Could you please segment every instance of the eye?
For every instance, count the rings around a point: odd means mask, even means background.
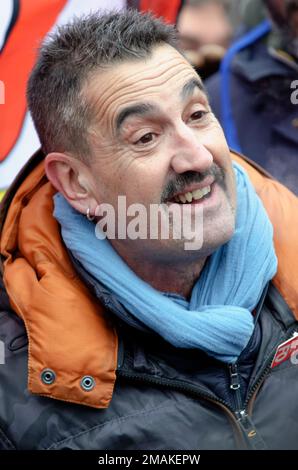
[[[148,133],[144,135],[136,142],[135,141],[135,145],[140,144],[147,144],[153,141],[154,135],[154,134],[150,132],[151,133]]]
[[[206,115],[208,114],[208,111],[200,110],[198,111],[197,111],[192,114],[191,113],[190,119],[193,121],[197,121],[201,119]]]

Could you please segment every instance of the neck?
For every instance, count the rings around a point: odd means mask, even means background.
[[[189,299],[194,285],[204,267],[207,257],[190,262],[189,260],[182,262],[175,262],[172,260],[168,262],[163,262],[157,259],[152,259],[136,257],[135,255],[127,254],[127,250],[122,250],[115,247],[120,255],[134,272],[138,276],[154,288],[162,292],[174,293],[181,295],[187,299]]]

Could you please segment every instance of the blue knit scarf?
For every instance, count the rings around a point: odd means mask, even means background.
[[[266,285],[276,272],[277,264],[273,243],[273,229],[263,206],[244,170],[239,165],[233,164],[237,182],[237,206],[236,229],[234,235],[230,241],[219,248],[211,255],[193,289],[189,302],[178,296],[168,296],[155,289],[138,277],[115,251],[109,241],[96,238],[94,224],[83,215],[73,209],[59,192],[54,197],[55,208],[54,216],[61,225],[63,239],[67,247],[88,272],[104,285],[131,314],[176,347],[185,348],[198,348],[221,361],[229,363],[235,362],[251,337],[254,325],[252,313],[257,304]]]

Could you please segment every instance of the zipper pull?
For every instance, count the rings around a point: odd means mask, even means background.
[[[242,398],[240,388],[240,378],[239,376],[237,364],[234,364],[229,366],[230,374],[230,388],[233,392],[233,394],[235,398],[235,407],[236,413],[243,409]]]
[[[240,389],[240,383],[238,371],[237,366],[238,365],[234,364],[230,366],[230,378],[231,382],[230,384],[230,388],[235,391]]]
[[[237,412],[238,418],[238,422],[247,440],[249,445],[254,449],[260,450],[264,450],[268,449],[263,439],[258,432],[252,420],[245,410],[241,410],[238,414]]]
[[[240,387],[240,379],[237,364],[229,365],[230,373],[230,389],[234,391],[237,405],[235,414],[238,422],[245,437],[250,447],[254,449],[268,449],[264,441],[257,431],[255,426],[252,420],[243,407],[241,394]]]

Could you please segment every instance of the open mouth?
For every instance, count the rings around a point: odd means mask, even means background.
[[[204,188],[193,190],[195,191],[183,193],[176,195],[168,201],[169,203],[190,204],[198,203],[204,200],[204,199],[208,199],[211,195],[212,194],[213,184],[211,185],[205,186]]]

